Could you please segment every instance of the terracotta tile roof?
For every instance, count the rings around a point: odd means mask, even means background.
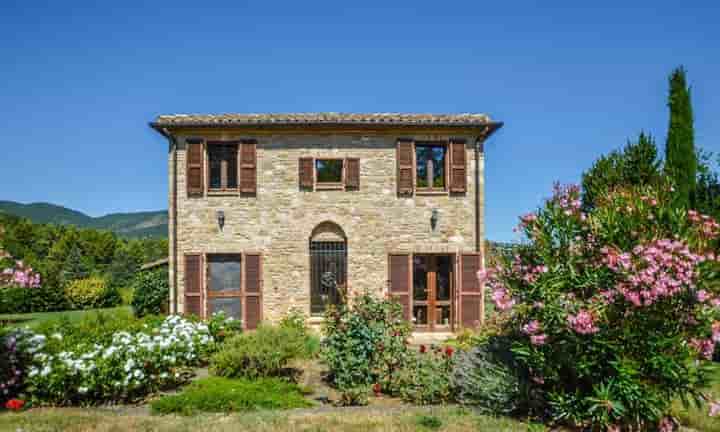
[[[457,126],[466,127],[470,126],[499,125],[484,114],[473,113],[455,114],[386,113],[284,113],[246,114],[183,114],[161,115],[150,125],[155,128],[173,127],[269,126],[322,125],[377,126],[381,125],[398,126]]]

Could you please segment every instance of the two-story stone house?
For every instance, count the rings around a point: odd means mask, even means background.
[[[484,266],[484,161],[483,142],[502,125],[481,114],[317,114],[294,114],[161,115],[150,125],[169,140],[169,220],[171,312],[190,313],[205,317],[221,310],[244,321],[246,328],[254,328],[260,320],[276,321],[294,307],[314,317],[320,317],[327,306],[364,291],[397,299],[418,331],[450,331],[462,326],[477,326],[483,319],[483,292],[475,273]]]

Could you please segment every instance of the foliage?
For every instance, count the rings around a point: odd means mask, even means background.
[[[418,353],[410,355],[399,372],[394,385],[402,399],[415,404],[424,405],[447,403],[453,400],[453,393],[450,378],[450,374],[453,368],[453,357],[454,349],[450,347],[427,347],[423,345]]]
[[[66,303],[64,295],[48,288],[41,280],[40,274],[35,271],[21,261],[16,261],[2,271],[0,275],[0,313],[26,313],[35,310],[53,310],[64,307]]]
[[[539,211],[521,217],[521,227],[529,241],[526,247],[507,263],[478,276],[487,281],[497,308],[510,314],[510,332],[517,339],[512,349],[516,357],[533,379],[532,385],[548,402],[545,408],[552,420],[573,425],[589,425],[601,429],[619,425],[637,430],[652,430],[660,424],[674,398],[699,403],[704,399],[701,389],[708,381],[708,367],[700,359],[710,359],[716,341],[720,340],[718,267],[717,255],[719,225],[710,217],[675,207],[670,187],[649,188],[643,187],[614,191],[602,196],[595,208],[586,213],[581,210],[578,187],[557,187],[553,196]]]
[[[242,321],[231,317],[227,317],[224,311],[214,312],[207,322],[208,328],[213,337],[218,343],[222,343],[227,339],[232,337],[242,332]]]
[[[68,300],[73,307],[77,309],[88,309],[110,307],[119,305],[121,301],[118,290],[110,288],[105,279],[98,276],[93,276],[83,279],[73,280],[67,284],[65,291]]]
[[[161,267],[160,269],[150,270],[139,272],[135,277],[132,284],[133,299],[131,303],[135,314],[140,317],[150,314],[158,314],[167,312],[166,308],[169,301],[169,278],[167,269]]]
[[[4,404],[8,400],[16,396],[22,387],[23,380],[23,376],[25,372],[24,367],[29,360],[28,355],[18,345],[18,341],[13,332],[9,330],[0,328],[0,404]]]
[[[308,327],[305,314],[300,309],[291,309],[282,319],[279,324],[281,328],[286,328],[293,329],[299,333],[304,341],[304,345],[302,357],[308,359],[314,358],[320,353],[320,338]]]
[[[668,106],[670,111],[668,132],[666,146],[665,170],[676,189],[676,204],[688,209],[694,203],[696,184],[697,160],[694,139],[693,115],[690,92],[686,79],[686,73],[683,67],[679,67],[672,72],[669,79],[669,87]]]
[[[340,397],[335,404],[339,406],[363,406],[368,405],[371,386],[362,384],[351,387],[343,388],[340,393]]]
[[[23,352],[33,356],[24,376],[25,390],[35,402],[59,405],[94,404],[109,401],[120,401],[133,400],[160,389],[172,387],[187,380],[189,368],[202,364],[217,347],[205,324],[191,322],[174,315],[161,321],[137,320],[130,318],[112,319],[99,314],[88,322],[78,325],[63,323],[46,326],[46,330],[68,330],[46,334],[17,330],[14,334],[20,344],[25,347]],[[89,325],[96,323],[97,330],[92,330]],[[125,325],[128,330],[117,330]]]
[[[306,334],[299,329],[289,326],[274,326],[267,324],[261,324],[254,332],[237,335],[232,337],[225,341],[221,349],[212,358],[210,364],[212,373],[219,376],[236,378],[241,377],[250,378],[282,376],[286,374],[290,361],[306,357]]]
[[[115,288],[120,288],[127,285],[140,264],[161,258],[167,255],[167,239],[137,239],[129,240],[121,239],[111,232],[91,229],[80,229],[73,226],[46,224],[35,224],[26,219],[0,213],[0,225],[3,231],[0,241],[0,248],[16,259],[33,268],[35,272],[40,274],[42,283],[37,290],[19,291],[14,286],[8,295],[14,299],[10,304],[17,307],[8,308],[10,312],[42,312],[62,310],[69,306],[64,291],[66,284],[77,279],[95,275],[109,278],[111,290],[107,292],[115,296]],[[0,281],[0,290],[4,284]],[[0,298],[0,309],[3,302]]]
[[[695,198],[695,207],[699,212],[710,215],[716,219],[720,217],[720,179],[717,173],[713,170],[712,161],[713,154],[708,152],[698,151],[698,171]]]
[[[418,425],[419,425],[425,428],[435,430],[440,428],[443,424],[441,419],[434,415],[419,415],[418,418]]]
[[[193,382],[179,394],[166,396],[152,402],[151,406],[153,413],[191,415],[201,412],[219,412],[224,413],[266,409],[285,409],[300,408],[312,406],[311,402],[304,399],[297,385],[277,378],[262,378],[254,380],[240,379],[232,379],[217,377],[210,377]]]
[[[397,372],[408,357],[409,353],[407,342],[410,332],[410,328],[402,313],[402,307],[396,302],[386,299],[378,299],[367,292],[353,299],[350,305],[341,305],[336,308],[329,308],[325,315],[324,330],[325,338],[322,342],[321,358],[328,366],[333,383],[342,391],[378,383],[384,388],[392,388]]]
[[[452,372],[452,385],[456,392],[456,398],[460,403],[475,406],[481,413],[500,415],[509,415],[519,412],[528,398],[524,390],[527,377],[522,375],[521,367],[516,362],[511,352],[511,341],[508,337],[494,336],[473,348],[467,351],[461,351],[457,353]]]
[[[637,186],[657,184],[660,180],[661,174],[656,145],[652,136],[641,132],[636,142],[629,141],[624,149],[614,151],[597,159],[589,170],[583,173],[582,178],[583,203],[585,208],[592,208],[598,199],[610,191],[629,186]]]

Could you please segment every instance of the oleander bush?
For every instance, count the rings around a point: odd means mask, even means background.
[[[710,378],[707,362],[720,338],[720,291],[717,250],[720,227],[711,217],[673,206],[671,187],[635,187],[613,190],[597,197],[592,209],[583,211],[578,187],[556,187],[554,195],[538,211],[522,217],[520,228],[528,239],[514,256],[479,277],[487,282],[497,309],[508,315],[508,334],[515,338],[512,349],[514,357],[530,377],[531,391],[538,393],[546,402],[533,413],[554,422],[591,430],[666,430],[672,422],[667,416],[671,402],[678,399],[699,404],[706,398],[701,391]]]
[[[267,324],[261,324],[255,331],[234,336],[226,340],[219,351],[212,358],[210,364],[211,373],[218,376],[236,378],[253,378],[286,376],[292,371],[288,370],[292,361],[308,357],[307,346],[308,335],[303,330],[293,326],[275,326]]]
[[[134,313],[139,317],[147,315],[156,315],[167,312],[167,307],[169,300],[169,278],[167,269],[161,268],[162,269],[148,270],[139,272],[135,277],[132,284],[132,299],[131,303]]]
[[[378,298],[367,292],[353,299],[352,303],[329,308],[325,313],[324,332],[325,338],[322,342],[321,357],[329,369],[331,382],[342,392],[361,390],[377,384],[386,389],[393,389],[399,371],[409,358],[408,339],[410,335],[410,326],[403,316],[401,305],[391,300]]]

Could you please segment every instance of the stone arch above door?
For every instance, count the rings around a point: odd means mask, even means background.
[[[310,241],[327,242],[346,242],[347,238],[345,233],[339,225],[331,221],[326,221],[317,225],[313,230],[310,237]]]

